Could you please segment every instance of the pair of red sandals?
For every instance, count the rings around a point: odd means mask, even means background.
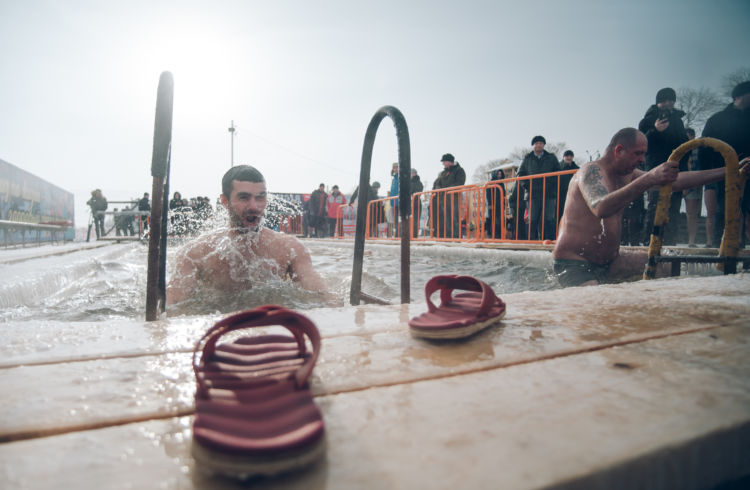
[[[308,382],[320,351],[321,337],[315,325],[305,316],[277,305],[268,305],[229,316],[212,327],[199,341],[194,352],[193,365],[197,383],[192,453],[197,462],[210,471],[242,479],[254,476],[270,476],[309,465],[325,454],[325,434],[322,414],[314,401]],[[444,275],[432,278],[425,287],[428,311],[410,320],[409,327],[414,336],[432,339],[455,339],[467,337],[500,320],[505,315],[505,305],[485,282],[469,276]],[[264,335],[240,337],[218,345],[218,340],[226,334],[241,329],[273,325],[284,326],[292,335]],[[435,306],[430,296],[440,290],[441,306]],[[453,295],[455,289],[469,291]]]

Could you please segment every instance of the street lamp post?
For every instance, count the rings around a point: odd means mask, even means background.
[[[230,133],[231,149],[231,154],[230,167],[234,167],[234,135],[236,128],[234,125],[233,119],[231,122],[230,128],[229,126],[228,130]]]

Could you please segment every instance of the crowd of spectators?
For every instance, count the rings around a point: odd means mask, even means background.
[[[574,171],[578,169],[571,149],[566,150],[561,161],[545,148],[546,138],[537,134],[531,141],[531,150],[524,157],[513,176],[520,179],[507,185],[502,182],[489,186],[485,192],[485,229],[487,237],[500,238],[504,219],[508,238],[519,240],[556,240],[558,226],[564,212],[568,190]],[[674,90],[668,87],[657,91],[655,103],[648,108],[637,127],[648,139],[648,148],[642,170],[647,171],[666,161],[673,150],[695,136],[695,131],[684,126],[682,119],[686,114],[675,106],[677,97]],[[723,232],[724,182],[699,188],[673,193],[670,200],[669,221],[664,228],[664,244],[677,244],[680,214],[683,198],[685,202],[689,246],[696,246],[698,221],[704,200],[707,211],[705,246],[710,247],[718,243]],[[459,238],[466,235],[467,225],[462,209],[461,193],[437,193],[417,201],[411,215],[415,216],[413,236],[428,235],[438,238]],[[736,150],[741,160],[750,154],[750,81],[735,86],[730,104],[708,120],[702,134],[723,140]],[[302,234],[306,237],[330,237],[342,232],[336,229],[341,206],[355,207],[360,190],[356,187],[349,201],[336,184],[327,193],[325,184],[321,183],[302,203]],[[650,239],[659,190],[652,189],[632,201],[622,214],[622,244],[645,245]],[[183,198],[178,191],[169,202],[170,235],[194,235],[214,212],[208,197]],[[444,153],[440,160],[443,167],[433,183],[432,190],[439,190],[464,186],[466,173],[452,153]],[[680,163],[680,171],[715,168],[724,164],[717,152],[702,148],[688,152]],[[384,204],[378,202],[371,217],[371,235],[377,235],[384,222],[395,224],[398,220],[398,198]],[[391,170],[391,185],[386,197],[399,197],[399,165],[394,163]],[[411,194],[422,192],[424,187],[416,170],[411,168]],[[747,186],[742,204],[745,228],[750,224],[750,199]],[[99,190],[89,202],[92,210],[106,208],[106,201]],[[489,174],[489,182],[501,181],[507,178],[503,169],[496,168]],[[379,200],[380,183],[375,181],[368,188],[370,201]],[[119,233],[131,232],[132,225],[124,215],[117,228]],[[149,212],[148,193],[137,204],[138,211]],[[100,213],[95,213],[97,236],[101,233]],[[397,236],[398,228],[387,227],[389,236]],[[422,217],[422,207],[427,207],[426,217]]]
[[[215,213],[208,196],[198,196],[187,199],[182,197],[180,192],[175,192],[169,202],[169,218],[168,235],[175,236],[188,236],[197,234],[202,230],[206,222],[210,220]]]

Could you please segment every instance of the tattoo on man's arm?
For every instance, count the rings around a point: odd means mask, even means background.
[[[596,208],[598,205],[609,193],[602,181],[602,176],[599,167],[595,165],[590,165],[583,177],[582,188],[585,198],[593,208]]]

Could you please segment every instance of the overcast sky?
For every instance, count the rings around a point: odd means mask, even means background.
[[[750,41],[750,0],[512,1],[312,1],[84,1],[0,0],[0,158],[76,194],[76,226],[86,225],[88,193],[98,186],[110,200],[135,198],[152,189],[150,171],[156,90],[160,72],[170,70],[175,80],[171,191],[180,190],[185,197],[207,195],[214,201],[220,192],[220,178],[230,165],[230,120],[236,122],[235,162],[253,164],[265,174],[271,192],[311,192],[321,181],[350,193],[357,184],[364,134],[372,115],[384,104],[400,108],[410,129],[412,163],[429,189],[441,168],[440,155],[451,151],[471,178],[477,166],[508,155],[515,147],[530,146],[531,137],[542,133],[550,143],[563,141],[581,158],[604,148],[613,133],[624,126],[635,126],[662,86],[718,88],[723,75],[748,65]],[[372,177],[388,188],[390,163],[398,159],[393,123],[385,119],[377,136]]]

